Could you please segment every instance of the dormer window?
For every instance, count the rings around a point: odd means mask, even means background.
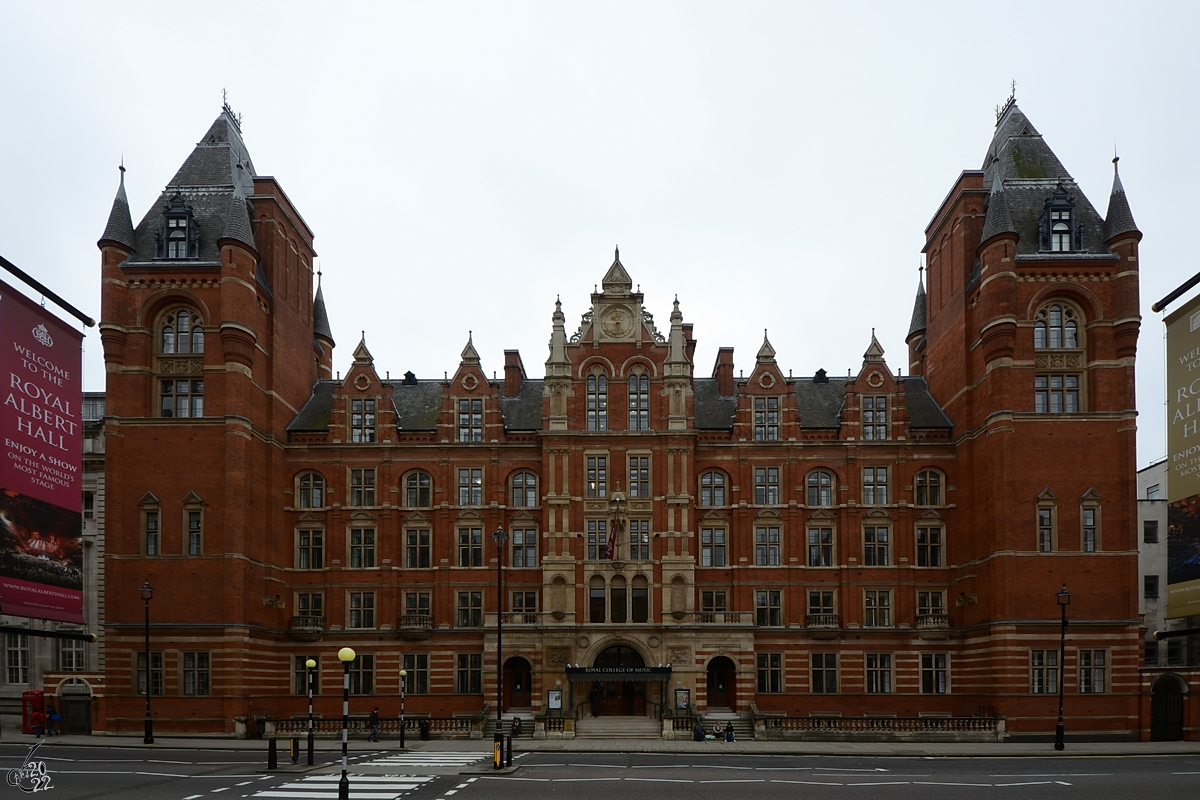
[[[173,259],[196,258],[199,254],[199,230],[193,216],[191,207],[185,204],[181,195],[176,193],[164,208],[164,227],[157,235],[157,254],[159,258]]]
[[[1072,252],[1082,250],[1082,229],[1074,212],[1075,201],[1063,184],[1059,183],[1054,192],[1046,201],[1044,210],[1039,222],[1039,250],[1043,252]]]

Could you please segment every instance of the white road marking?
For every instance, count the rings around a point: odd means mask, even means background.
[[[626,781],[639,782],[659,782],[682,783],[691,783],[694,781],[687,779],[665,779],[643,778],[625,778]]]
[[[577,778],[555,779],[551,782],[591,782],[614,781],[619,781],[622,779],[618,777],[613,777],[611,778]]]
[[[842,786],[845,784],[838,783],[810,781],[790,780],[781,780],[772,780],[771,783],[781,783],[792,784],[811,785],[834,786]]]
[[[194,795],[183,798],[183,800],[196,800],[202,796],[198,794]]]
[[[696,781],[699,783],[755,783],[766,782],[762,779],[725,779],[723,780],[704,780]]]

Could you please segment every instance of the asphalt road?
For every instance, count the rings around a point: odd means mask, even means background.
[[[648,797],[658,800],[806,798],[910,798],[960,800],[966,792],[978,797],[1082,799],[1152,797],[1156,800],[1192,800],[1200,777],[1200,755],[1175,756],[967,758],[709,754],[517,752],[515,772],[493,774],[488,753],[417,751],[403,754],[381,750],[356,753],[351,759],[351,797],[360,800],[535,800],[546,798],[584,800]],[[188,800],[240,798],[330,800],[337,797],[338,764],[335,752],[318,752],[318,769],[312,772],[266,774],[262,751],[63,746],[55,743],[40,747],[33,758],[46,764],[47,798],[121,798],[125,800]],[[0,744],[0,768],[7,773],[27,760],[28,746]],[[27,796],[9,782],[0,791],[2,797]]]
[[[1195,799],[1200,775],[1200,757],[1024,758],[859,758],[820,756],[726,756],[718,753],[700,758],[690,755],[529,753],[517,760],[521,768],[510,776],[481,776],[453,800],[473,800],[472,794],[500,800],[532,800],[569,794],[575,800],[626,798],[649,795],[658,800],[709,798],[865,798],[923,798],[960,800],[967,792],[973,797],[1036,798],[1098,798],[1154,797],[1158,800]]]

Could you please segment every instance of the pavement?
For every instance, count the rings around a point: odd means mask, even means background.
[[[638,753],[713,753],[751,755],[806,755],[969,758],[1163,756],[1200,755],[1200,742],[1072,742],[1068,734],[1065,751],[1055,751],[1051,742],[971,743],[769,741],[699,742],[688,740],[515,739],[513,743],[513,752]],[[154,744],[145,746],[140,735],[63,735],[53,737],[46,743],[65,746],[258,751],[266,762],[268,745],[267,740],[244,740],[212,736],[156,736]],[[377,743],[356,739],[348,743],[350,753],[407,752],[476,752],[491,757],[492,740],[442,739],[425,741],[406,740],[406,748],[401,750],[399,740],[384,739]],[[340,739],[317,739],[314,749],[324,755],[340,754]],[[32,736],[5,730],[0,744],[23,743],[31,746],[37,740]],[[290,765],[287,739],[277,739],[280,766]]]

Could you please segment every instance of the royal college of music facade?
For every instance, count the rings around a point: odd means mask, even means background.
[[[234,116],[223,112],[136,228],[121,187],[102,238],[103,341],[107,370],[107,677],[96,729],[141,730],[142,582],[154,586],[150,681],[157,730],[233,732],[235,718],[303,714],[303,660],[319,660],[319,714],[340,714],[340,647],[354,647],[352,707],[397,716],[403,667],[409,715],[477,715],[497,697],[496,611],[503,614],[504,713],[649,717],[689,712],[772,715],[1004,715],[1010,736],[1052,732],[1063,679],[1074,733],[1138,735],[1133,359],[1138,335],[1138,233],[1118,179],[1102,218],[1021,111],[1010,101],[999,120],[982,169],[963,171],[932,218],[905,357],[887,359],[865,322],[863,362],[795,378],[767,339],[737,375],[732,348],[721,348],[710,374],[695,364],[693,328],[670,298],[643,298],[617,254],[581,320],[569,320],[547,294],[521,313],[549,313],[549,356],[535,372],[506,350],[502,379],[492,379],[469,339],[449,378],[382,379],[364,340],[339,368],[321,289],[313,286],[313,234],[276,180],[256,174]],[[1066,662],[1059,664],[1059,590],[1072,592]],[[505,530],[503,607],[497,609],[496,529]],[[594,681],[586,669],[611,668],[614,680]]]

